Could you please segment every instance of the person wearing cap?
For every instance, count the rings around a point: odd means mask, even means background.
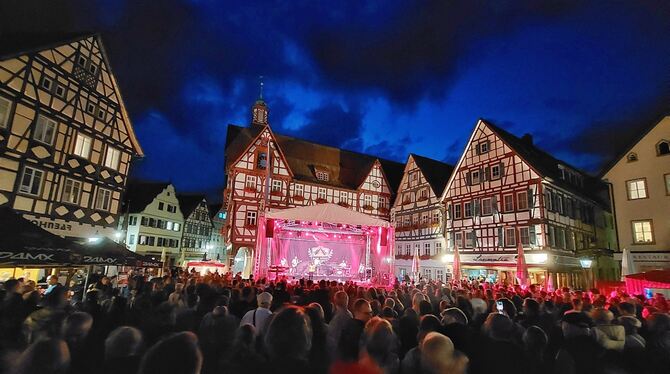
[[[270,293],[266,292],[262,292],[257,296],[258,308],[248,311],[241,320],[240,325],[249,324],[253,325],[256,329],[256,334],[258,335],[264,327],[266,322],[272,314],[269,308],[271,307],[273,297]]]

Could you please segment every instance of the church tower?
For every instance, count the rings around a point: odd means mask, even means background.
[[[268,109],[267,105],[264,101],[262,96],[263,94],[263,82],[261,76],[259,98],[252,107],[252,124],[257,125],[268,125]]]

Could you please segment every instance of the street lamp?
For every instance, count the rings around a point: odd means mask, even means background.
[[[584,258],[580,258],[579,262],[583,270],[586,280],[586,284],[588,289],[592,288],[592,284],[591,280],[592,272],[591,267],[592,269],[593,260],[589,258],[585,257]]]

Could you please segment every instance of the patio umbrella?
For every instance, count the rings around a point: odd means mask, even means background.
[[[420,263],[419,252],[418,248],[415,248],[415,249],[412,261],[412,272],[414,280],[416,283],[418,281],[418,277],[420,269]]]
[[[458,247],[456,243],[454,243],[454,255],[452,267],[452,274],[455,280],[460,282],[461,276],[460,257]]]
[[[30,265],[49,266],[65,265],[79,262],[80,258],[77,252],[79,246],[75,242],[62,238],[39,227],[12,210],[8,208],[0,208],[0,266],[26,266]]]
[[[528,269],[527,265],[525,261],[525,257],[523,248],[518,231],[516,231],[517,251],[517,260],[516,277],[521,285],[527,285],[528,280],[529,278]]]
[[[81,252],[83,257],[82,262],[83,265],[94,265],[117,266],[121,266],[126,265],[128,261],[133,261],[137,254],[128,250],[125,246],[114,241],[106,237],[102,237],[92,242],[88,241],[80,244]]]

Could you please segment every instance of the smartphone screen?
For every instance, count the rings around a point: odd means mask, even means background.
[[[503,309],[503,305],[502,301],[497,301],[496,304],[497,309],[499,313],[502,313],[504,308]]]

